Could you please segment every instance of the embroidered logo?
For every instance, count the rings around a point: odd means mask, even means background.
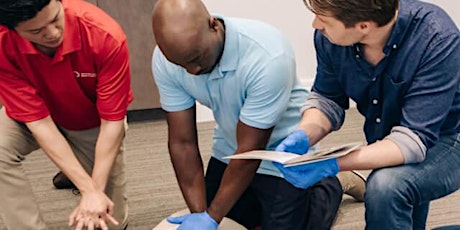
[[[73,71],[75,75],[76,78],[93,78],[97,77],[96,73],[81,73],[77,71]]]

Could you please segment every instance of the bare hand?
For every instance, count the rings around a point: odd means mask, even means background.
[[[103,230],[108,230],[107,223],[111,223],[118,226],[118,221],[112,216],[113,212],[113,208],[114,204],[106,195],[106,194],[100,191],[91,191],[93,192],[82,193],[82,197],[79,204],[69,216],[69,226],[76,224],[76,230],[80,230],[85,227],[89,230],[93,230],[96,228],[100,228]]]

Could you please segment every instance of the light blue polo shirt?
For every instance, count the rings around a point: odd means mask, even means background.
[[[273,149],[288,135],[294,130],[300,120],[300,106],[306,100],[308,92],[302,87],[296,76],[295,56],[287,38],[273,26],[254,20],[219,17],[225,24],[225,41],[223,53],[220,61],[209,74],[191,75],[182,67],[169,62],[157,46],[154,51],[152,63],[153,74],[160,93],[160,102],[163,109],[169,112],[185,110],[192,107],[197,101],[211,109],[217,124],[214,130],[212,156],[223,162],[228,163],[224,156],[233,155],[237,148],[236,127],[238,119],[249,126],[261,129],[267,129],[275,126],[266,149]],[[269,162],[263,161],[257,173],[280,176],[279,171]]]

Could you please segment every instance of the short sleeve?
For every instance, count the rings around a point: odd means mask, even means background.
[[[182,86],[180,80],[183,76],[180,71],[180,68],[169,62],[157,46],[154,50],[152,61],[152,71],[154,78],[156,84],[158,88],[160,96],[160,102],[162,109],[168,112],[172,112],[185,110],[192,107],[195,103],[195,99],[189,94],[186,91]]]
[[[39,97],[36,89],[30,81],[25,77],[23,72],[18,69],[12,60],[12,58],[8,56],[7,52],[4,47],[8,45],[5,44],[5,37],[1,37],[0,40],[1,47],[0,58],[0,100],[3,104],[9,117],[15,120],[23,122],[29,122],[39,120],[49,115],[50,114],[43,100]]]
[[[239,117],[240,120],[247,125],[262,129],[273,127],[285,112],[288,106],[292,90],[296,80],[295,63],[294,58],[288,55],[281,54],[273,58],[262,65],[254,65],[259,67],[253,69],[249,76],[249,80],[246,87],[247,93],[245,101]]]
[[[126,41],[119,43],[114,40],[105,42],[103,52],[99,53],[98,62],[97,73],[99,77],[97,85],[97,107],[101,118],[107,120],[118,120],[123,119],[126,115],[127,109],[129,104],[132,100],[132,93],[130,87],[130,73],[128,47]]]

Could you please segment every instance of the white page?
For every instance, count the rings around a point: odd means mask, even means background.
[[[319,161],[317,160],[322,160],[340,157],[345,155],[362,146],[362,142],[354,142],[356,143],[352,143],[339,146],[328,149],[322,150],[316,151],[318,152],[302,155],[300,156],[289,160],[284,162],[285,165],[290,165],[292,166],[293,164],[297,165],[308,162],[310,163]]]
[[[244,152],[246,153],[237,154],[230,156],[224,157],[224,159],[252,159],[267,160],[276,162],[280,163],[284,163],[289,160],[299,157],[299,155],[297,154],[285,152],[280,152],[265,150],[252,150],[254,151]]]
[[[340,157],[346,155],[352,151],[357,149],[362,146],[362,142],[356,142],[354,143],[347,144],[336,147],[302,155],[292,153],[271,151],[267,150],[256,150],[230,156],[224,157],[224,159],[252,159],[265,160],[272,161],[284,164],[287,167],[303,164],[317,162],[323,160]]]

